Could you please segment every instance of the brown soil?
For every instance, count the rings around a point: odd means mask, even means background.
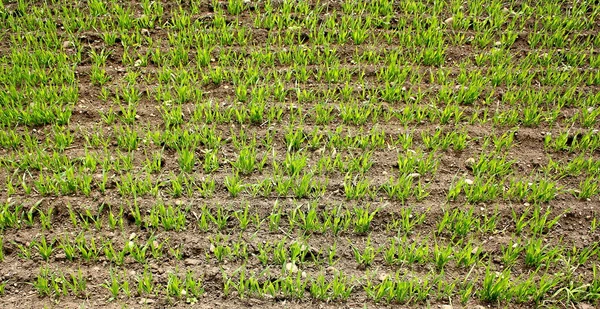
[[[441,275],[448,282],[460,283],[471,279],[480,288],[488,260],[496,272],[503,270],[502,249],[516,239],[526,242],[532,235],[515,236],[514,212],[519,215],[531,208],[523,201],[512,202],[502,199],[470,205],[462,197],[449,203],[446,197],[451,184],[462,175],[472,179],[474,175],[465,165],[466,160],[491,150],[483,148],[483,139],[509,131],[510,127],[494,126],[491,121],[484,124],[470,124],[466,121],[475,113],[487,109],[491,114],[520,107],[500,105],[506,86],[488,87],[472,106],[461,106],[465,119],[456,125],[443,125],[427,120],[405,126],[397,119],[370,121],[362,125],[345,124],[339,116],[326,125],[316,123],[312,111],[317,102],[298,103],[295,88],[308,89],[321,93],[344,85],[310,79],[304,83],[286,82],[285,87],[291,91],[283,104],[270,99],[266,107],[284,106],[282,122],[261,125],[229,123],[213,125],[226,142],[218,150],[220,168],[208,176],[202,168],[205,149],[200,145],[195,151],[197,162],[191,174],[196,181],[211,176],[217,182],[214,196],[205,199],[196,191],[190,196],[172,197],[167,186],[160,189],[158,197],[148,195],[136,197],[141,213],[149,213],[158,200],[188,209],[186,229],[179,231],[138,227],[129,211],[134,199],[120,194],[117,185],[124,171],[108,171],[107,192],[100,193],[101,171],[89,172],[94,178],[91,195],[77,194],[43,196],[35,191],[28,195],[20,187],[10,197],[5,189],[0,191],[0,200],[29,209],[35,205],[42,211],[53,209],[51,230],[43,229],[37,212],[34,226],[2,230],[4,257],[0,271],[0,281],[7,283],[0,301],[5,308],[146,308],[186,307],[205,308],[321,308],[438,307],[451,303],[456,307],[475,308],[478,304],[491,307],[530,308],[536,304],[484,303],[474,295],[462,306],[457,295],[448,300],[431,297],[428,301],[398,305],[372,302],[364,290],[367,281],[379,282],[380,274],[400,273],[422,278],[437,271],[432,263],[389,266],[380,252],[372,265],[366,268],[356,262],[351,247],[363,248],[368,238],[374,247],[386,247],[398,233],[398,228],[387,228],[404,208],[412,207],[415,216],[427,212],[426,219],[406,236],[412,242],[424,240],[429,243],[452,244],[449,233],[435,234],[438,223],[449,210],[473,207],[476,219],[497,215],[497,226],[490,232],[471,231],[466,238],[482,249],[483,260],[471,270],[450,262]],[[254,197],[245,191],[233,199],[223,182],[234,171],[230,163],[239,153],[231,139],[231,132],[255,134],[259,146],[270,131],[275,131],[273,150],[258,146],[259,157],[276,153],[274,161],[282,164],[286,155],[285,133],[294,112],[292,106],[301,107],[306,116],[301,127],[307,135],[315,128],[333,133],[339,125],[346,131],[367,133],[374,126],[385,131],[387,146],[372,151],[372,166],[364,176],[377,187],[398,174],[397,158],[402,148],[391,144],[399,132],[411,131],[414,137],[413,149],[426,151],[420,132],[433,132],[440,126],[444,132],[465,131],[469,137],[466,149],[438,151],[439,165],[434,175],[420,175],[430,194],[422,202],[411,198],[405,203],[389,199],[382,191],[372,198],[348,201],[344,192],[344,173],[336,171],[314,177],[328,181],[325,194],[317,198],[295,198],[292,194],[285,196]],[[125,82],[124,77],[128,71],[139,72],[136,88],[142,92],[134,127],[141,135],[139,146],[134,152],[132,175],[146,177],[144,166],[149,155],[164,148],[142,136],[149,130],[167,130],[159,108],[162,103],[153,97],[160,67],[150,61],[146,68],[122,65],[124,49],[120,44],[110,47],[103,42],[101,31],[86,30],[75,34],[83,48],[82,59],[75,68],[79,96],[68,127],[75,141],[62,153],[74,162],[86,154],[86,136],[101,129],[110,142],[107,148],[91,148],[87,151],[112,161],[123,154],[114,137],[116,126],[106,124],[101,117],[115,104],[99,100],[102,88],[92,83],[90,49],[111,51],[105,67],[112,80],[106,86],[114,94]],[[266,268],[258,261],[259,245],[287,240],[288,244],[305,238],[312,252],[323,254],[335,241],[339,260],[334,266],[310,261],[298,266],[309,278],[324,272],[330,280],[336,270],[356,279],[354,291],[348,300],[328,302],[312,299],[307,288],[303,299],[242,297],[235,293],[224,295],[222,274],[235,275],[239,266],[251,273],[269,271],[272,278],[280,277],[282,265],[270,262]],[[166,250],[161,258],[149,258],[146,266],[127,256],[122,266],[112,264],[102,251],[96,261],[68,260],[60,249],[56,249],[47,262],[34,250],[31,259],[20,258],[18,245],[28,246],[43,235],[49,240],[75,237],[80,234],[99,240],[112,240],[115,248],[121,248],[133,237],[138,244],[153,238],[171,248],[183,248],[180,260]],[[553,178],[563,190],[550,202],[541,205],[552,212],[550,218],[565,213],[555,226],[541,236],[545,245],[567,249],[588,247],[599,242],[600,231],[590,232],[590,225],[600,206],[597,194],[589,200],[580,200],[566,190],[578,189],[586,175]],[[569,120],[582,108],[565,106],[555,127],[545,123],[533,128],[519,126],[515,144],[505,155],[514,160],[513,173],[518,179],[540,174],[550,159],[567,163],[579,154],[548,150],[544,146],[544,132],[559,133],[570,127]],[[380,208],[373,220],[368,236],[355,233],[352,228],[335,236],[331,232],[310,234],[289,226],[289,213],[299,205],[305,206],[316,201],[321,214],[341,204],[346,209],[370,204],[372,209]],[[169,272],[184,274],[189,270],[201,278],[206,293],[192,303],[166,295],[163,288],[154,295],[138,295],[135,283],[146,267],[152,272],[156,287],[167,286]],[[88,282],[85,296],[40,296],[34,285],[41,266],[67,273],[81,271]],[[376,74],[385,64],[357,65],[352,58],[356,50],[375,49],[383,55],[397,46],[371,39],[358,47],[352,43],[335,45],[341,66],[366,72],[361,85],[355,75],[351,81],[365,89],[381,88]],[[213,66],[221,50],[231,50],[247,57],[254,48],[264,46],[270,31],[254,28],[254,14],[249,9],[236,19],[228,15],[227,22],[238,22],[251,30],[252,40],[247,46],[215,46]],[[229,243],[240,240],[248,245],[249,260],[217,261],[212,254],[210,240],[220,234],[229,235]],[[211,83],[194,85],[203,91],[203,102],[211,101],[223,107],[232,106],[235,99],[235,84],[225,82],[219,85]],[[457,64],[482,52],[477,46],[461,45],[448,48],[444,68],[452,79],[461,74]],[[408,89],[425,91],[422,105],[438,109],[433,98],[441,86],[430,80],[428,71],[439,68],[414,65],[414,72],[425,75],[420,84],[405,83]],[[231,215],[225,228],[219,232],[213,224],[208,232],[201,231],[197,224],[203,204],[214,212],[222,205]],[[124,274],[131,284],[132,296],[113,300],[105,286],[111,270]],[[163,168],[151,179],[165,181],[180,173],[177,150],[163,149]],[[10,178],[17,184],[24,178],[30,186],[39,178],[40,170],[23,171],[6,164],[0,168],[0,179]],[[316,166],[320,157],[341,154],[342,158],[363,153],[362,149],[306,150],[309,160],[305,172]],[[87,210],[100,218],[103,228],[75,229],[69,215],[69,207],[83,216]],[[18,126],[12,129],[21,134],[29,134],[43,144],[54,136],[52,125],[34,127]],[[243,232],[232,212],[242,209],[247,203],[252,216],[257,215],[263,223],[259,228],[251,225]],[[272,177],[273,162],[270,157],[262,171],[241,176],[244,183],[254,183]],[[530,51],[525,32],[509,50],[515,61],[521,61]],[[124,229],[108,229],[109,209],[124,209]],[[598,254],[572,272],[575,278],[589,278],[598,260]],[[268,222],[275,202],[283,209],[281,228],[270,232]],[[148,33],[152,39],[168,45],[168,27],[157,26]],[[184,115],[184,128],[191,128],[196,104],[189,102],[181,105]],[[512,268],[513,279],[536,271],[525,265],[522,256]],[[207,3],[193,18],[212,20],[215,12]],[[564,271],[564,261],[558,261],[538,273],[558,274]],[[24,153],[22,149],[0,149],[0,156],[6,158]],[[175,2],[164,5],[163,21],[170,21]],[[402,110],[407,103],[382,103],[386,110]],[[579,93],[594,93],[600,90],[598,86],[580,86]],[[292,66],[277,64],[265,71],[290,71]],[[544,91],[552,87],[533,82],[531,90]],[[339,1],[326,1],[330,10],[341,9]],[[62,41],[74,39],[65,30],[58,30]],[[2,56],[13,46],[1,39]],[[492,105],[486,106],[482,100],[493,90]],[[11,36],[11,31],[0,25],[1,37]],[[131,5],[135,17],[142,14],[139,5]],[[576,123],[570,131],[590,131]],[[593,160],[600,160],[600,152],[588,153]],[[7,11],[16,10],[16,4],[4,4]],[[134,51],[145,54],[147,47],[142,46]],[[302,43],[308,48],[316,47],[308,40]],[[307,68],[316,71],[323,68],[310,64]],[[550,302],[546,305],[562,307],[561,303]],[[454,31],[445,28],[444,34],[450,36]],[[66,47],[64,53],[71,54],[76,51]],[[197,54],[192,46],[190,60]],[[474,35],[475,31],[467,30],[466,36]],[[482,69],[471,63],[470,69]],[[223,68],[233,71],[234,65]],[[192,64],[188,70],[198,70]]]

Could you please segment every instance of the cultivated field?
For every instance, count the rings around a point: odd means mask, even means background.
[[[600,3],[596,0],[563,1],[553,0],[418,0],[124,1],[120,0],[52,1],[0,0],[0,306],[4,308],[163,308],[167,307],[412,308],[593,308],[600,303],[600,52]]]

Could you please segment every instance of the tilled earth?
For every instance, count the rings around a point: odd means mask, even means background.
[[[319,308],[400,307],[472,308],[595,307],[599,298],[597,210],[600,204],[600,137],[598,130],[600,70],[598,1],[563,2],[405,1],[229,1],[104,1],[74,2],[6,1],[0,8],[0,175],[1,289],[0,300],[5,308],[66,308],[261,307]]]

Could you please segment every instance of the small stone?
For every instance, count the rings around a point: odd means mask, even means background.
[[[64,41],[62,44],[63,48],[69,48],[74,44],[70,41]]]
[[[142,65],[142,61],[141,59],[137,59],[134,64],[134,67],[140,67]]]
[[[476,162],[474,158],[470,157],[472,158],[469,158],[464,162],[466,167],[471,170],[473,166],[474,166]]]
[[[447,25],[451,25],[453,22],[453,17],[450,17],[445,20],[444,21],[445,24]]]
[[[136,236],[136,233],[131,233],[129,236],[129,240],[133,240]]]
[[[307,274],[304,270],[301,274],[302,278],[306,278],[307,276]]]
[[[441,309],[452,309],[453,308],[452,305],[443,305],[442,304]]]
[[[184,263],[189,266],[192,265],[197,265],[201,264],[201,260],[198,259],[188,258],[184,260]]]
[[[410,178],[419,178],[421,175],[418,173],[412,173],[407,176]]]
[[[298,267],[293,263],[289,262],[291,263],[287,263],[285,267],[288,272],[295,273],[298,271]]]
[[[464,180],[464,181],[467,185],[471,185],[475,182],[472,180],[467,178],[467,179]]]
[[[216,247],[212,244],[210,244],[209,250],[211,251],[209,252],[214,252],[215,248]]]
[[[480,248],[476,246],[476,247],[473,248],[471,252],[472,255],[478,254],[477,253],[479,249]]]
[[[147,29],[141,29],[141,34],[145,36],[149,36],[150,35],[150,31]]]
[[[155,300],[145,298],[141,298],[139,302],[139,304],[143,305],[144,304],[151,304],[155,302]]]

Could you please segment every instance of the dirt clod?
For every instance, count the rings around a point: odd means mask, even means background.
[[[201,261],[202,260],[189,258],[184,260],[185,264],[189,266],[192,265],[199,265],[203,262]]]

